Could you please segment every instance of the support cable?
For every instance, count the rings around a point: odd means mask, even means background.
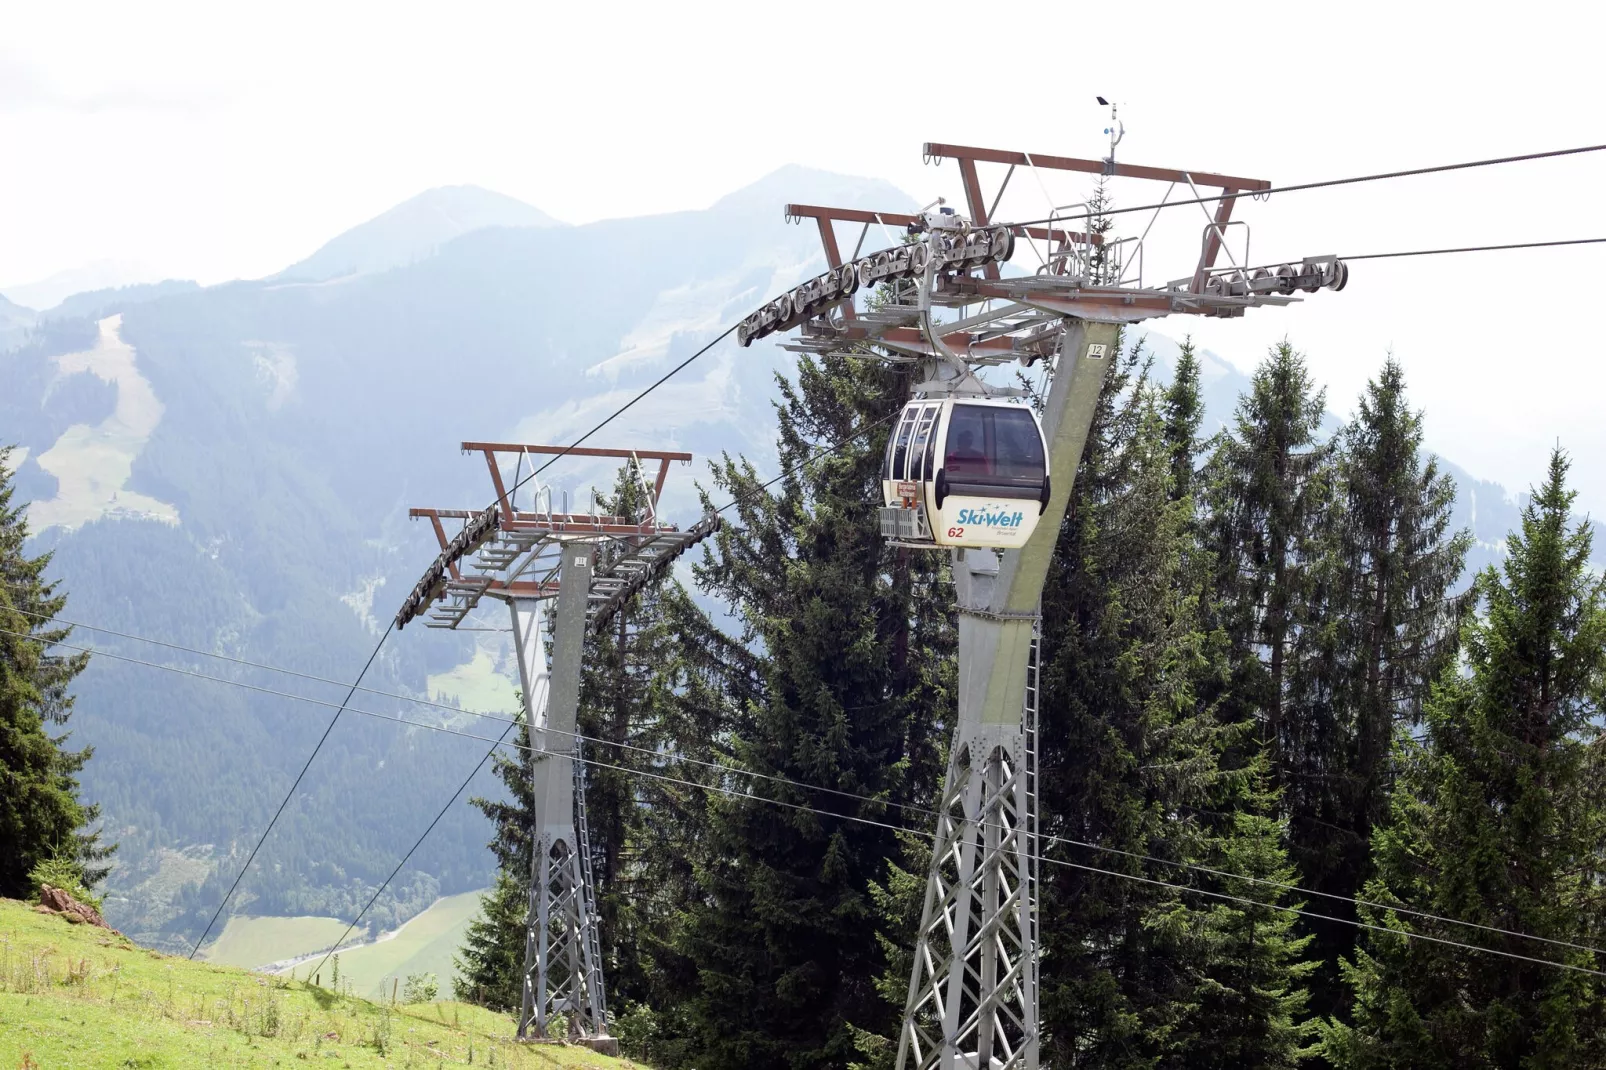
[[[1104,216],[1155,210],[1192,204],[1206,204],[1242,198],[1262,199],[1276,193],[1285,193],[1395,179],[1591,153],[1606,150],[1606,144],[1593,145],[1395,171],[1295,184],[1256,191],[1228,191],[1212,196],[1122,208],[1105,209]],[[1010,226],[1026,226],[1054,223],[1056,216],[1014,223]]]
[[[1606,237],[1527,242],[1391,252],[1339,257],[1344,261],[1353,261],[1437,255],[1574,246],[1606,243]]]
[[[507,735],[518,722],[514,720],[504,729],[502,735],[485,754],[401,859],[396,866],[365,904],[342,935],[318,963],[313,972],[318,973],[331,955],[335,954],[383,892],[406,864],[428,836],[461,796],[498,748],[506,742]]]
[[[1333,922],[1410,939],[1417,939],[1454,947],[1606,978],[1606,971],[1495,949],[1361,921],[1321,914],[1298,907],[1287,906],[1082,864],[1038,854],[1031,856],[1031,860],[1113,877],[1135,880],[1143,883],[1298,915],[1316,920]],[[801,812],[873,826],[900,834],[909,834],[936,839],[934,833],[849,814],[842,814],[711,784],[707,784],[583,757],[575,757],[582,763],[683,786],[718,792],[727,796],[768,803]],[[1578,945],[1567,945],[1596,954],[1602,952]],[[1401,912],[1398,908],[1380,904],[1380,909]],[[502,745],[532,750],[516,743]],[[1058,837],[1048,837],[1049,843],[1062,842]],[[1230,879],[1249,880],[1254,878],[1232,877]]]
[[[664,383],[704,355],[736,330],[739,323],[734,323],[670,370],[545,462],[508,488],[509,498],[522,486],[539,475],[583,443],[598,431],[631,408]]]

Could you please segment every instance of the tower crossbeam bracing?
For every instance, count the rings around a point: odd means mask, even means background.
[[[663,574],[681,554],[719,529],[721,519],[709,513],[685,530],[660,519],[658,505],[671,461],[691,462],[690,453],[469,442],[461,449],[484,456],[495,496],[491,506],[478,510],[414,508],[410,515],[431,521],[440,551],[395,616],[398,629],[420,618],[429,628],[458,629],[487,598],[507,604],[532,755],[531,796],[535,805],[522,1003],[518,1033],[521,1039],[548,1039],[555,1015],[567,1021],[568,1037],[617,1055],[617,1043],[609,1036],[604,974],[585,796],[585,762],[577,727],[585,639],[605,627],[638,591]],[[535,478],[537,460],[566,456],[615,459],[626,464],[638,486],[639,515],[621,516],[573,511]]]
[[[878,354],[889,361],[918,364],[928,374],[912,389],[928,397],[947,388],[938,374],[961,363],[961,382],[975,383],[974,368],[1045,361],[1050,379],[1039,413],[1053,479],[1040,522],[1020,550],[951,549],[958,612],[959,652],[958,714],[934,832],[934,842],[897,1052],[897,1070],[1038,1070],[1043,1040],[1039,1019],[1037,744],[1040,602],[1053,551],[1071,500],[1073,481],[1124,325],[1171,314],[1234,318],[1255,307],[1297,303],[1296,293],[1344,287],[1348,267],[1332,255],[1254,267],[1226,250],[1237,198],[1271,188],[1264,180],[1121,163],[1101,160],[927,143],[926,161],[955,163],[968,215],[958,220],[801,204],[786,205],[785,222],[817,224],[828,269],[754,311],[737,328],[740,344],[793,329],[782,347],[809,354]],[[1017,168],[1165,182],[1201,198],[1200,188],[1221,190],[1199,236],[1199,257],[1185,276],[1162,284],[1145,280],[1144,239],[1113,238],[1091,208],[1054,209],[1047,220],[1024,225],[995,222],[991,217]],[[871,228],[906,227],[901,244],[862,253]],[[1022,247],[1032,250],[1026,272],[1003,267]],[[858,289],[879,289],[874,308],[855,300]],[[998,178],[990,199],[983,191],[984,165]]]

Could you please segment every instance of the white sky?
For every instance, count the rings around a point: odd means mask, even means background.
[[[1081,4],[1064,3],[565,4],[51,3],[0,0],[0,283],[22,283],[99,259],[133,260],[206,282],[264,275],[304,256],[334,234],[432,186],[472,182],[516,196],[570,222],[700,207],[788,162],[888,179],[919,199],[958,194],[954,167],[923,167],[919,147],[926,139],[1083,156],[1103,155],[1101,93],[1123,103],[1122,160],[1268,178],[1279,184],[1606,141],[1599,52],[1606,16],[1591,4]],[[1574,453],[1587,507],[1606,509],[1606,423],[1595,416],[1602,380],[1597,287],[1606,277],[1606,248],[1356,263],[1348,290],[1234,321],[1191,324],[1197,338],[1245,367],[1285,333],[1306,352],[1340,414],[1392,346],[1427,414],[1430,444],[1480,474],[1521,489],[1541,474],[1545,451],[1558,439]],[[1606,234],[1604,154],[1279,197],[1240,210],[1253,226],[1253,260]],[[1150,279],[1182,276],[1202,218],[1191,208],[1168,214],[1177,235],[1149,252]],[[1016,175],[1001,217],[1041,216],[1044,197],[1026,175]],[[1147,203],[1164,189],[1146,184],[1117,187],[1118,203]],[[1054,200],[1083,200],[1085,179],[1056,179]],[[1156,328],[1180,336],[1190,325],[1172,320]]]

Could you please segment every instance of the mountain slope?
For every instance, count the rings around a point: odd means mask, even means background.
[[[0,352],[14,347],[22,342],[37,319],[35,312],[0,295]]]
[[[420,194],[337,236],[305,259],[277,274],[274,278],[316,281],[385,270],[414,263],[434,253],[441,245],[464,234],[490,227],[558,227],[564,224],[536,208],[508,196],[471,185],[435,188]]]
[[[104,929],[35,913],[27,904],[0,898],[0,1057],[0,1065],[27,1067],[145,1067],[292,1066],[303,1060],[355,1068],[476,1063],[514,1068],[624,1068],[633,1064],[564,1045],[531,1046],[514,1040],[514,1020],[476,1006],[447,1002],[408,1004],[377,1003],[336,992],[327,966],[322,975],[325,987],[167,956],[141,948]]]

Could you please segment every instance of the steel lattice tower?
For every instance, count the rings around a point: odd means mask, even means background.
[[[563,1015],[569,1036],[601,1052],[617,1055],[617,1042],[609,1036],[604,977],[584,792],[586,768],[576,723],[586,638],[605,625],[631,597],[668,568],[675,558],[720,527],[719,517],[709,514],[685,531],[660,521],[655,510],[671,461],[690,462],[691,454],[654,451],[464,443],[462,449],[484,454],[498,500],[479,511],[414,509],[411,515],[432,521],[441,552],[406,600],[396,619],[398,628],[423,615],[428,627],[454,629],[487,597],[509,604],[524,716],[529,727],[534,813],[519,1039],[548,1039],[553,1016]],[[647,515],[639,518],[553,511],[551,492],[532,488],[526,510],[516,507],[519,484],[533,479],[533,456],[566,454],[626,460],[639,481]],[[641,461],[658,461],[656,482],[647,483]],[[515,456],[510,490],[499,457]],[[549,668],[542,626],[549,616],[552,651]],[[443,521],[462,521],[462,530],[449,539]],[[518,478],[528,462],[532,474]]]

